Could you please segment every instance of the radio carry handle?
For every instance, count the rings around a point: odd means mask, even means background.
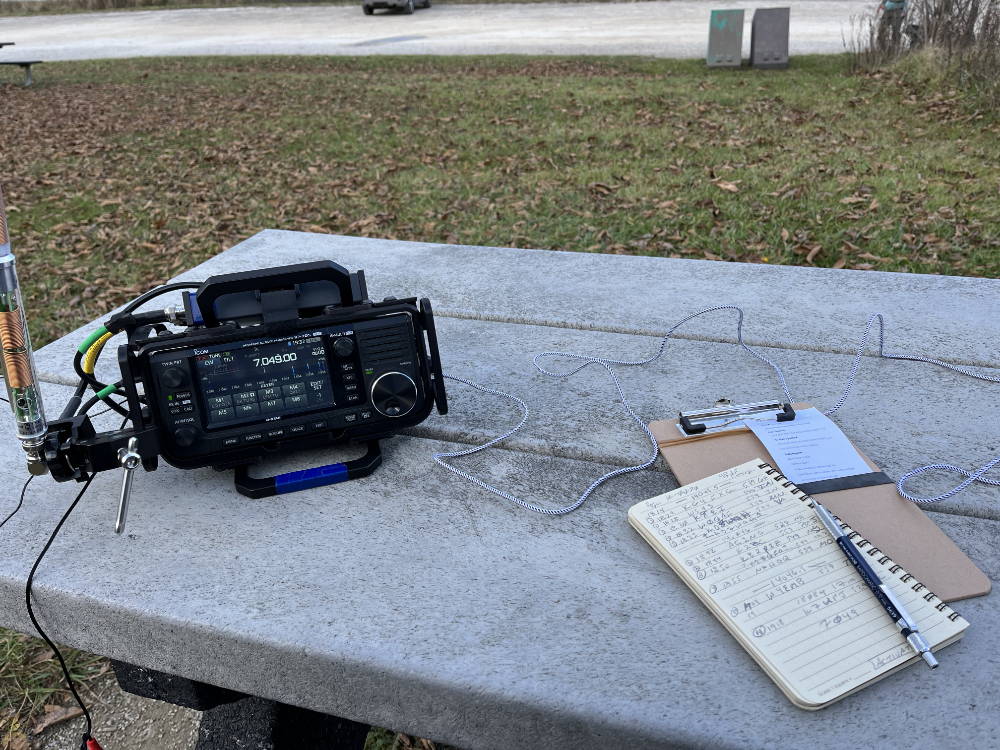
[[[214,328],[231,319],[258,319],[266,322],[271,311],[279,311],[282,319],[298,318],[302,310],[330,306],[350,307],[367,301],[367,290],[363,271],[352,273],[333,261],[319,261],[310,263],[291,265],[280,270],[268,269],[219,275],[208,278],[198,289],[195,299],[206,328]]]
[[[367,441],[368,450],[364,456],[354,460],[277,475],[273,477],[257,478],[249,476],[249,466],[243,465],[236,468],[234,482],[237,492],[247,497],[258,499],[339,483],[368,476],[382,464],[382,453],[379,440],[375,439]]]

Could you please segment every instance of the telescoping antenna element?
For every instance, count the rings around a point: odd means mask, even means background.
[[[29,472],[34,475],[46,474],[42,445],[47,426],[22,301],[16,270],[16,262],[11,250],[2,191],[0,187],[0,344],[2,348],[2,367],[8,398],[15,418],[19,439],[26,454]]]

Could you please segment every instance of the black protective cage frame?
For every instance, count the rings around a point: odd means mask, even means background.
[[[159,457],[182,470],[212,466],[219,469],[237,468],[237,489],[243,494],[256,497],[275,494],[273,480],[250,478],[246,468],[276,454],[350,443],[368,443],[367,456],[347,464],[348,480],[369,474],[382,462],[378,441],[425,420],[434,405],[440,414],[447,414],[447,399],[431,303],[425,298],[369,300],[363,271],[352,273],[331,260],[216,276],[205,280],[193,297],[185,295],[187,330],[150,337],[152,325],[125,325],[130,340],[117,349],[122,379],[120,391],[124,393],[131,428],[98,434],[85,413],[50,423],[45,440],[45,461],[55,480],[84,482],[96,473],[121,467],[119,453],[134,438],[145,471],[156,470]],[[150,400],[154,390],[150,357],[166,350],[216,345],[256,338],[291,335],[315,327],[355,323],[400,313],[406,313],[412,322],[423,403],[417,411],[391,421],[358,424],[191,458],[178,457],[166,451],[165,427]],[[201,325],[191,326],[201,316]]]

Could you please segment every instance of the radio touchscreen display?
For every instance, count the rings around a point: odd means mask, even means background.
[[[201,392],[208,413],[207,427],[216,428],[334,406],[333,392],[327,366],[325,341],[322,335],[257,345],[228,344],[196,351],[194,359]]]

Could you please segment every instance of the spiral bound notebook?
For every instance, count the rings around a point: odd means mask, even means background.
[[[820,493],[817,498],[822,504],[881,549],[947,602],[987,594],[992,589],[990,580],[918,505],[902,498],[892,483],[881,485]],[[726,431],[692,436],[683,435],[678,428],[678,419],[651,422],[649,426],[672,472],[682,486],[756,458],[761,458],[772,465],[776,465],[760,440],[746,427],[733,426]],[[874,473],[881,470],[859,449],[860,454]],[[811,403],[792,404],[796,410],[812,408]]]
[[[811,499],[763,460],[757,459],[632,506],[628,520],[729,631],[798,708],[817,710],[920,660],[816,516]],[[853,543],[870,557],[873,568],[908,610],[935,651],[961,638],[968,623],[893,561],[842,522]]]

